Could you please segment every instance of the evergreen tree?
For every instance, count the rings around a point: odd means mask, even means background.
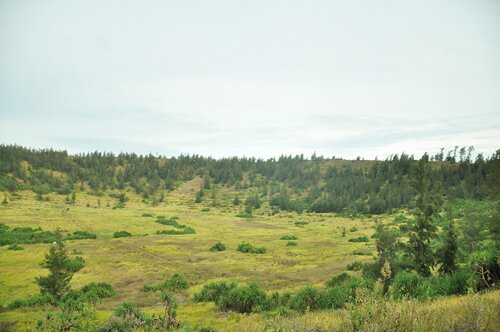
[[[74,273],[83,267],[83,264],[75,264],[75,261],[82,262],[81,258],[73,260],[69,258],[67,251],[62,241],[59,240],[53,243],[49,251],[45,256],[45,258],[41,265],[43,267],[49,269],[49,275],[45,277],[38,277],[35,279],[39,286],[42,293],[47,293],[53,296],[58,302],[70,289],[69,283]]]
[[[408,246],[409,254],[415,270],[421,275],[426,277],[431,275],[431,269],[435,262],[434,254],[432,250],[430,242],[434,236],[436,229],[432,222],[433,216],[437,214],[439,207],[437,196],[430,192],[430,167],[428,155],[424,154],[414,169],[413,176],[413,185],[417,193],[416,200],[415,221],[410,231],[410,237]]]
[[[440,259],[441,266],[439,270],[441,273],[445,274],[454,272],[456,268],[455,261],[457,250],[457,237],[455,231],[454,226],[451,220],[445,231],[445,236],[443,242],[443,246],[441,250]]]

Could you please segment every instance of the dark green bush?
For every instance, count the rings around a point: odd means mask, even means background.
[[[156,234],[159,235],[177,235],[194,234],[196,233],[194,229],[186,226],[186,227],[181,230],[177,231],[178,230],[167,230],[157,231]]]
[[[403,299],[407,298],[423,300],[429,297],[430,290],[430,286],[429,282],[425,278],[414,272],[402,271],[396,275],[393,281],[393,295],[395,299]]]
[[[141,289],[142,292],[146,292],[163,291],[168,289],[173,291],[181,289],[186,289],[189,287],[189,283],[187,279],[183,276],[179,274],[176,273],[169,279],[155,285],[150,286],[148,285],[143,286]]]
[[[245,212],[241,212],[241,213],[236,214],[236,217],[243,218],[254,218],[254,216],[250,213]]]
[[[264,291],[256,284],[252,284],[248,286],[244,285],[233,288],[219,298],[219,300],[215,302],[221,310],[230,310],[242,313],[249,313],[265,309],[267,302],[267,297]]]
[[[69,235],[63,238],[65,240],[72,240],[91,239],[97,239],[97,235],[86,231],[76,231],[71,235]]]
[[[214,244],[210,249],[211,252],[223,251],[226,250],[226,246],[222,243],[220,242],[218,242]]]
[[[298,245],[297,242],[293,241],[289,241],[287,244],[287,246],[297,246]]]
[[[305,312],[307,310],[314,310],[319,309],[320,305],[320,293],[316,287],[310,286],[306,286],[301,289],[294,295],[292,297],[290,301],[290,308],[301,312]]]
[[[23,247],[16,244],[13,244],[7,247],[9,248],[6,249],[10,250],[15,251],[21,250],[25,250],[24,249]]]
[[[298,239],[297,236],[293,235],[285,235],[281,237],[280,240],[296,240]]]
[[[352,238],[347,241],[352,242],[369,242],[369,240],[367,236],[360,236],[362,237]]]
[[[172,226],[176,228],[180,228],[181,229],[186,227],[186,226],[177,222],[178,218],[179,217],[174,216],[169,219],[167,219],[163,216],[158,216],[156,222],[161,224],[164,225]]]
[[[207,284],[203,286],[202,290],[194,295],[194,302],[218,302],[220,298],[226,294],[231,290],[237,287],[237,284],[234,282],[218,281],[220,282],[215,282]]]
[[[238,251],[245,253],[251,253],[262,254],[266,252],[266,248],[264,247],[255,247],[249,243],[243,242],[238,245],[237,250]]]
[[[296,221],[294,224],[299,227],[302,227],[310,223],[306,221]]]
[[[133,235],[130,232],[126,231],[118,231],[113,233],[113,237],[116,238],[130,237]]]
[[[350,271],[357,271],[362,269],[364,265],[364,263],[359,261],[355,261],[347,265],[347,270]]]
[[[60,240],[62,236],[58,233],[54,233],[49,231],[44,231],[40,228],[34,229],[30,227],[20,227],[10,228],[10,227],[0,223],[0,246],[4,245],[17,244],[23,244],[46,243],[52,243]]]
[[[7,305],[7,308],[11,310],[16,309],[23,307],[45,306],[48,305],[55,305],[56,301],[54,297],[47,293],[43,293],[45,294],[41,294],[33,296],[23,299],[16,299]]]
[[[153,217],[153,214],[150,212],[144,212],[142,215],[142,217]]]
[[[355,232],[359,229],[356,227],[352,227],[350,230],[350,232]]]
[[[370,256],[373,254],[369,251],[365,250],[354,250],[353,253],[353,255],[361,255]]]

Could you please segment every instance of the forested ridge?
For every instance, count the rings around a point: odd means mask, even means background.
[[[122,190],[132,188],[146,199],[150,198],[157,199],[165,192],[171,191],[183,182],[199,176],[204,178],[204,184],[199,193],[201,198],[204,189],[213,184],[243,189],[258,200],[268,201],[275,209],[302,212],[341,212],[379,214],[399,208],[413,208],[416,191],[411,179],[418,160],[405,153],[395,154],[385,160],[364,161],[359,159],[352,161],[313,155],[309,158],[299,155],[267,159],[245,158],[225,158],[217,159],[195,155],[182,155],[170,158],[159,156],[124,153],[119,154],[96,152],[72,155],[66,152],[52,149],[31,149],[15,145],[0,145],[0,191],[32,190],[41,197],[51,191],[67,195],[86,186],[96,193],[112,189]],[[489,158],[479,154],[472,159],[473,148],[456,148],[446,153],[442,150],[435,154],[426,154],[421,158],[430,164],[429,180],[433,191],[450,201],[459,198],[481,200],[491,195],[488,185],[500,167],[500,149]],[[261,206],[258,202],[253,207]]]

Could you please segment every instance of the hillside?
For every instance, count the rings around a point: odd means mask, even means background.
[[[155,314],[163,318],[165,302],[176,322],[171,328],[196,331],[209,326],[218,331],[345,330],[360,328],[369,331],[382,327],[402,331],[411,326],[416,330],[493,330],[498,323],[499,295],[498,290],[498,198],[495,184],[498,178],[500,153],[488,158],[437,156],[415,160],[410,156],[397,156],[385,161],[346,161],[321,158],[284,157],[277,160],[233,159],[217,160],[195,156],[168,158],[148,156],[96,154],[72,156],[60,151],[34,151],[19,147],[0,146],[0,188],[5,194],[4,203],[0,205],[0,307],[0,327],[5,330],[26,330],[38,325],[41,330],[61,329],[70,321],[70,329],[104,330],[115,324],[125,331],[129,329],[167,329],[167,322],[148,318]],[[113,292],[89,300],[78,292],[71,295],[77,304],[39,297],[40,287],[35,278],[47,276],[48,270],[40,265],[54,241],[66,246],[70,260],[83,259],[69,284],[72,290],[81,290],[91,283],[106,283]],[[425,277],[411,248],[422,222],[428,222],[430,267],[431,275]],[[122,316],[116,313],[128,302],[138,310]],[[442,271],[448,263],[445,252],[452,252],[453,271]],[[207,292],[221,295],[219,299],[203,298]],[[219,241],[226,249],[211,249]],[[47,321],[46,312],[52,312],[55,318]],[[222,292],[211,287],[226,287]],[[427,217],[428,206],[434,206]]]

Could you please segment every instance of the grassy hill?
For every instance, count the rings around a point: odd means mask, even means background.
[[[48,312],[57,318],[62,309],[52,305],[13,305],[16,301],[36,297],[41,292],[34,278],[47,275],[47,270],[40,265],[56,236],[61,236],[71,258],[82,257],[86,264],[71,278],[71,288],[76,291],[93,282],[109,284],[114,290],[113,294],[83,307],[93,314],[86,318],[78,316],[89,330],[101,329],[115,319],[117,308],[131,302],[148,317],[164,314],[165,306],[159,295],[167,292],[177,302],[177,329],[194,332],[209,326],[218,331],[355,331],[407,330],[418,331],[493,331],[499,322],[500,295],[496,281],[477,286],[474,261],[469,258],[487,252],[498,254],[495,227],[497,200],[495,194],[476,200],[466,183],[483,183],[490,171],[479,180],[472,170],[457,182],[465,190],[462,197],[453,197],[456,187],[447,182],[445,202],[432,220],[436,228],[431,245],[438,261],[448,225],[455,222],[457,230],[457,282],[439,274],[439,262],[434,265],[431,278],[417,279],[428,287],[424,293],[401,299],[394,295],[399,282],[413,282],[418,275],[401,273],[411,269],[405,247],[416,218],[413,203],[375,214],[361,211],[370,204],[370,192],[377,193],[392,185],[411,182],[411,171],[400,177],[393,162],[328,160],[296,162],[301,166],[299,174],[307,174],[308,166],[317,162],[320,175],[314,185],[279,179],[279,172],[292,174],[294,166],[274,165],[285,169],[272,175],[248,167],[237,181],[224,183],[201,171],[188,177],[179,169],[172,189],[160,188],[148,194],[149,178],[129,179],[120,185],[118,171],[134,162],[118,166],[108,185],[76,180],[86,176],[61,167],[47,168],[42,172],[26,159],[20,163],[26,174],[7,167],[17,164],[3,154],[0,158],[3,162],[2,186],[16,181],[16,190],[5,191],[4,203],[0,205],[0,294],[0,330],[51,330],[56,325],[46,325]],[[288,187],[290,201],[308,198],[317,188],[321,188],[319,198],[334,194],[339,187],[332,186],[342,175],[331,171],[332,166],[345,170],[345,179],[354,180],[360,174],[368,184],[376,186],[358,198],[366,203],[359,211],[351,206],[339,212],[314,212],[309,209],[287,209],[272,202]],[[195,301],[207,285],[219,282],[238,283],[240,292],[251,292],[244,285],[258,284],[257,295],[269,302],[258,303],[247,312],[210,301]],[[380,224],[391,231],[397,241],[397,253],[390,260],[394,264],[388,294],[380,294],[380,275],[370,279],[370,269],[376,268],[381,256]],[[468,167],[439,161],[432,164],[434,177],[449,176]],[[188,280],[186,287],[171,289],[164,285],[177,274]],[[354,285],[343,302],[336,306],[335,292],[350,283]],[[381,182],[374,168],[392,166],[394,174]],[[351,278],[334,286],[327,286],[329,280],[347,271]],[[492,266],[485,263],[495,279],[498,260]],[[210,249],[220,241],[227,249],[219,251]],[[334,309],[325,309],[324,298],[334,303]],[[454,283],[458,292],[440,289]],[[91,166],[76,162],[82,170],[93,170]],[[254,197],[259,198],[258,206],[249,204]],[[470,295],[447,297],[443,295],[466,293]],[[211,160],[199,167],[214,167]],[[306,181],[307,176],[295,175],[295,179]],[[393,276],[400,272],[408,281]],[[67,186],[71,191],[58,190]],[[167,185],[162,177],[161,186]],[[493,165],[497,159],[487,161]]]

